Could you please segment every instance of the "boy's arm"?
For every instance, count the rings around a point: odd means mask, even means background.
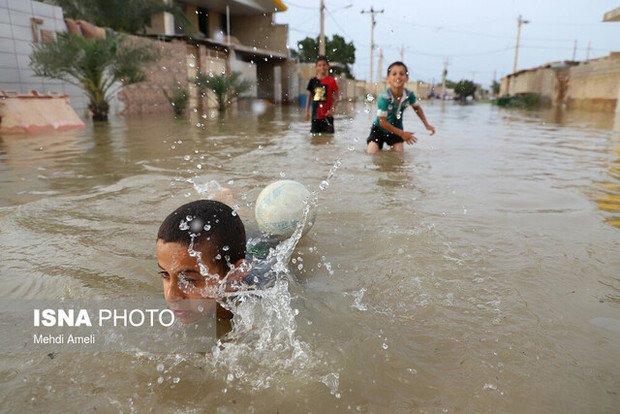
[[[310,102],[312,98],[312,93],[309,91],[308,90],[307,96],[305,108],[305,118],[307,122],[310,118],[309,112],[309,108]]]
[[[413,104],[413,108],[416,113],[425,126],[427,130],[431,131],[431,137],[435,132],[435,128],[431,125],[428,122],[426,118],[423,110],[421,106],[417,104]]]
[[[337,90],[333,92],[333,99],[331,108],[327,111],[326,115],[329,116],[333,116],[336,106],[339,100],[338,98],[339,96],[338,90]]]
[[[407,132],[400,129],[396,127],[387,121],[387,117],[379,116],[379,122],[381,127],[399,136],[406,142],[410,144],[417,142],[417,139],[412,132]]]

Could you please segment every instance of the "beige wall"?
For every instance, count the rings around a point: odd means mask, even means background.
[[[620,53],[614,53],[607,58],[588,62],[570,69],[570,82],[566,97],[566,103],[568,107],[575,108],[608,111],[613,112],[616,108],[620,86]]]
[[[214,106],[215,100],[209,91],[206,98],[200,97],[198,89],[188,80],[194,78],[198,70],[207,73],[221,73],[225,70],[227,54],[208,49],[203,45],[198,46],[188,45],[183,41],[162,42],[140,37],[130,36],[128,41],[153,44],[161,50],[162,56],[161,60],[147,69],[148,77],[147,81],[123,87],[118,94],[118,99],[124,103],[123,115],[157,113],[172,113],[172,109],[163,92],[165,89],[169,95],[173,93],[177,85],[188,90],[190,94],[189,108],[194,108],[202,105],[203,111]]]
[[[577,65],[561,69],[552,69],[550,65],[517,73],[515,80],[515,89],[517,94],[524,93],[537,93],[550,100],[553,105],[563,105],[568,107],[588,110],[613,111],[617,108],[620,89],[620,53],[613,53],[603,58],[582,62]],[[500,96],[511,93],[513,76],[509,75],[501,80],[500,91]]]
[[[172,109],[161,89],[165,89],[170,94],[174,92],[175,83],[186,89],[188,77],[186,59],[186,43],[182,41],[163,42],[134,36],[128,36],[128,41],[139,43],[146,43],[153,44],[160,49],[162,56],[161,60],[147,69],[148,79],[147,81],[123,87],[116,97],[125,104],[121,114],[139,114],[168,112],[172,113]]]
[[[236,16],[231,21],[231,34],[239,40],[242,44],[262,49],[271,50],[278,53],[286,55],[288,53],[287,46],[288,25],[276,25],[272,23],[272,15],[268,14],[264,16]]]

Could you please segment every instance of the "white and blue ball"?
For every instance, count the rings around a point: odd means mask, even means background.
[[[281,240],[285,239],[291,236],[299,225],[303,222],[305,209],[309,208],[303,228],[302,235],[307,233],[314,224],[316,217],[316,209],[312,199],[312,194],[305,186],[298,182],[291,180],[280,180],[269,185],[262,190],[257,199],[255,207],[255,216],[259,229],[263,232],[276,237]]]

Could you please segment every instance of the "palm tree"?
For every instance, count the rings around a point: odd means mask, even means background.
[[[203,94],[207,90],[211,90],[215,94],[218,105],[218,109],[220,113],[224,113],[234,97],[237,97],[247,91],[252,87],[252,83],[249,81],[240,79],[241,73],[239,72],[234,72],[229,75],[223,74],[216,75],[212,73],[206,74],[201,72],[196,76],[195,83]]]
[[[92,119],[96,121],[104,121],[108,119],[109,99],[115,88],[120,87],[119,82],[126,85],[146,80],[147,76],[142,68],[157,61],[160,56],[159,50],[151,46],[134,45],[126,41],[123,36],[108,36],[104,39],[90,39],[65,33],[59,33],[54,41],[46,43],[33,43],[33,52],[30,57],[30,65],[37,76],[61,80],[76,85],[86,92],[89,98],[89,109],[92,113]]]

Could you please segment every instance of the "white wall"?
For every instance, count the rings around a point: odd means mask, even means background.
[[[42,19],[43,23],[37,26],[38,30],[48,30],[56,32],[63,32],[67,30],[61,8],[30,0],[0,0],[0,89],[17,91],[24,94],[33,89],[45,94],[50,91],[55,91],[69,95],[72,106],[80,116],[85,116],[88,102],[87,98],[80,88],[57,80],[52,80],[35,76],[29,64],[32,48],[31,44],[34,40],[30,18]]]

